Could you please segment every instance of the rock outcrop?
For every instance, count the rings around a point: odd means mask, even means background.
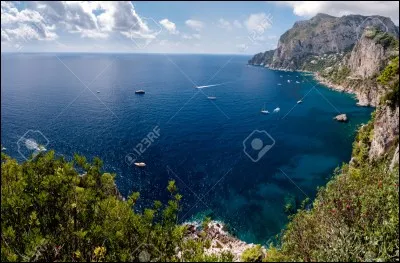
[[[252,65],[269,66],[270,66],[275,50],[270,50],[263,53],[259,53],[253,56],[253,58],[248,61],[248,64]]]
[[[384,66],[383,62],[386,56],[385,52],[386,50],[384,46],[376,42],[374,39],[375,34],[373,29],[366,31],[361,38],[356,44],[351,53],[349,60],[347,64],[351,71],[352,76],[356,77],[367,78],[373,76],[379,72]]]
[[[374,124],[374,132],[371,144],[369,153],[370,159],[375,159],[379,157],[388,152],[390,148],[396,147],[395,143],[398,143],[399,133],[399,107],[394,108],[394,109],[388,106],[384,106],[377,109]]]
[[[205,249],[205,253],[209,255],[214,254],[220,254],[223,252],[228,252],[232,253],[234,262],[241,262],[241,255],[246,249],[251,248],[255,246],[255,244],[249,244],[233,236],[228,232],[227,232],[223,223],[216,221],[212,221],[207,224],[207,226],[204,230],[199,223],[186,223],[187,231],[185,238],[188,239],[192,239],[196,240],[201,239],[209,239],[211,243],[209,247]],[[178,252],[178,257],[183,260],[182,257],[182,253]],[[266,250],[263,246],[262,249],[265,256]]]
[[[345,114],[340,114],[335,117],[333,118],[339,122],[347,122],[348,120],[347,115]]]

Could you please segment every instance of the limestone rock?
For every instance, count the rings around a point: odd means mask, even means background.
[[[333,118],[336,120],[340,122],[347,122],[348,120],[348,118],[346,114],[340,114],[335,117]]]

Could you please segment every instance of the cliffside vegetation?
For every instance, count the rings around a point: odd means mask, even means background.
[[[371,159],[370,154],[371,143],[374,137],[374,132],[376,121],[376,112],[374,112],[369,123],[360,128],[353,146],[352,161],[335,170],[334,174],[330,182],[324,187],[320,188],[311,209],[300,208],[291,218],[290,222],[282,233],[280,245],[271,245],[264,261],[399,261],[399,166],[390,167],[399,139],[398,133],[394,139],[392,146],[384,155],[377,159]],[[393,109],[399,106],[399,83],[398,56],[381,72],[377,79],[381,83],[389,86],[387,94],[382,99],[378,109],[389,106]]]
[[[1,158],[1,258],[2,262],[13,261],[149,261],[232,261],[232,256],[228,254],[216,255],[204,255],[207,239],[184,241],[186,227],[177,224],[177,214],[182,196],[178,194],[176,184],[172,180],[167,187],[171,198],[166,205],[158,201],[141,213],[135,211],[135,204],[139,198],[139,193],[132,193],[126,201],[122,200],[114,183],[114,175],[101,172],[102,162],[95,158],[91,164],[84,157],[76,156],[74,162],[68,162],[61,158],[56,158],[53,151],[48,153],[39,155],[32,160],[21,164],[2,153]],[[84,172],[83,176],[79,175],[77,170]],[[180,251],[180,258],[176,257]]]

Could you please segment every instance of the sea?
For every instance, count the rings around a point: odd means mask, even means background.
[[[358,107],[352,95],[333,91],[317,83],[310,74],[278,71],[247,65],[249,56],[239,55],[154,54],[40,53],[1,53],[1,137],[2,151],[21,162],[42,151],[55,150],[57,155],[72,161],[74,153],[86,156],[89,161],[98,156],[104,163],[103,172],[115,173],[116,186],[125,198],[133,192],[140,192],[140,201],[135,208],[139,212],[152,205],[155,199],[166,203],[171,195],[166,191],[167,182],[174,179],[182,197],[178,223],[203,220],[206,216],[224,222],[232,233],[246,242],[266,244],[275,238],[288,223],[288,213],[284,208],[290,203],[295,210],[306,197],[313,201],[319,186],[324,186],[331,177],[335,168],[350,160],[352,145],[358,127],[370,119],[372,108]],[[340,123],[332,119],[341,112],[347,114],[350,122]],[[146,167],[136,167],[137,162],[144,162]],[[135,94],[136,90],[144,90],[146,94]],[[270,112],[263,115],[262,110]]]

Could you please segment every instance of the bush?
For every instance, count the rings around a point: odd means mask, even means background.
[[[300,210],[292,217],[282,236],[280,249],[271,246],[267,252],[267,261],[399,261],[399,255],[399,175],[398,166],[393,172],[388,169],[392,156],[372,163],[365,159],[364,153],[355,151],[355,155],[360,155],[355,166],[346,164],[336,171],[332,179],[325,187],[320,189],[310,211],[306,210]],[[367,124],[358,134],[355,145],[369,143],[373,125]]]
[[[261,245],[255,245],[254,247],[248,248],[242,253],[241,258],[243,262],[261,262],[263,258],[263,254],[262,250]]]
[[[387,84],[397,76],[398,76],[399,72],[399,58],[398,56],[396,57],[390,61],[389,65],[383,70],[379,76],[378,75],[377,81],[382,84]]]
[[[148,207],[141,213],[134,211],[135,204],[139,197],[139,193],[133,193],[124,202],[115,185],[113,175],[101,172],[102,162],[96,157],[92,163],[88,163],[84,157],[76,156],[74,161],[68,162],[61,158],[55,158],[54,151],[40,154],[31,160],[20,164],[3,153],[1,155],[1,230],[2,234],[1,245],[1,258],[2,262],[15,261],[137,261],[144,256],[150,260],[167,261],[178,261],[176,250],[193,250],[189,258],[216,261],[232,259],[231,255],[225,253],[221,255],[204,255],[204,241],[183,241],[185,227],[177,224],[177,214],[180,209],[180,195],[174,181],[169,182],[168,189],[171,197],[166,206],[157,200],[152,207]],[[80,176],[75,168],[83,170],[86,175]]]

